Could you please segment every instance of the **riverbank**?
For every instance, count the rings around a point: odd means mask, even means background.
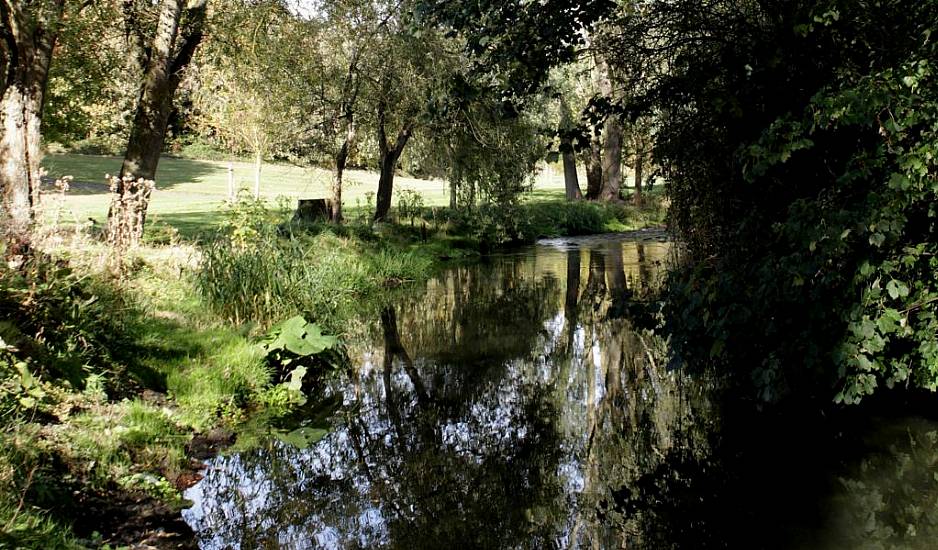
[[[278,370],[258,344],[276,323],[298,313],[340,339],[358,314],[377,308],[395,289],[430,277],[440,266],[506,245],[529,242],[538,237],[595,233],[651,225],[661,211],[585,203],[533,202],[514,210],[480,210],[471,216],[428,207],[402,223],[372,224],[365,219],[340,226],[289,223],[291,213],[250,201],[220,213],[215,236],[195,244],[157,225],[151,226],[146,245],[117,261],[92,232],[61,227],[44,232],[41,256],[20,270],[3,270],[0,279],[0,306],[7,320],[1,324],[3,381],[1,399],[3,424],[0,460],[0,547],[93,547],[147,542],[159,547],[192,543],[178,519],[182,491],[198,479],[201,460],[231,443],[244,448],[265,440],[306,397],[297,394],[289,371]]]

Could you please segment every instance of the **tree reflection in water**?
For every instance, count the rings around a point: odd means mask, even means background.
[[[582,246],[559,243],[448,270],[419,292],[383,309],[365,336],[355,370],[327,382],[323,392],[343,399],[331,433],[316,445],[302,450],[280,443],[213,460],[203,481],[186,493],[195,505],[183,514],[205,548],[361,548],[370,547],[415,548],[602,548],[642,546],[653,514],[623,506],[623,489],[657,471],[673,454],[706,455],[706,435],[693,429],[698,416],[711,415],[704,390],[682,391],[679,376],[664,369],[662,342],[633,328],[620,305],[654,276],[653,263],[667,254],[667,244],[599,241]]]

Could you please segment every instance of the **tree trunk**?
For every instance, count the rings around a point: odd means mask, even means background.
[[[642,183],[645,152],[640,138],[636,143],[634,170],[634,189],[633,202],[637,205],[641,205],[643,201],[642,188]]]
[[[227,191],[229,205],[235,203],[236,196],[234,174],[234,169],[233,164],[230,160],[227,167]]]
[[[572,350],[575,334],[577,322],[578,304],[580,281],[580,269],[581,253],[579,248],[572,248],[567,251],[566,276],[566,287],[564,307],[564,311],[567,335],[567,349]]]
[[[380,174],[376,199],[376,209],[374,217],[375,221],[381,221],[386,219],[390,210],[395,172],[397,162],[398,158],[393,151],[384,151],[380,154],[379,163]]]
[[[576,159],[570,139],[566,138],[561,141],[562,158],[564,174],[565,190],[565,198],[569,201],[582,199],[582,193],[579,186],[576,164]]]
[[[449,205],[450,209],[455,210],[458,205],[458,179],[460,172],[456,160],[456,153],[455,148],[451,143],[447,143],[447,152],[449,160]]]
[[[625,275],[623,255],[622,243],[613,241],[607,245],[608,254],[606,256],[610,263],[606,267],[607,284],[609,289],[613,291],[622,291],[627,289],[627,280]]]
[[[393,144],[388,143],[385,129],[384,114],[384,107],[379,107],[378,125],[379,163],[380,174],[376,199],[376,209],[374,217],[374,221],[382,221],[386,219],[390,210],[394,179],[397,163],[411,135],[413,128],[413,122],[409,122],[402,128]]]
[[[63,15],[64,0],[56,0],[51,11],[42,19],[33,19],[37,14],[28,13],[29,6],[17,0],[0,0],[0,53],[6,58],[2,67],[6,73],[0,82],[4,86],[0,92],[0,196],[0,229],[7,244],[6,255],[12,257],[27,254],[30,247],[30,232],[40,192],[40,129],[49,69],[57,35],[54,31]]]
[[[184,10],[186,0],[162,0],[159,18],[151,43],[145,71],[122,167],[117,192],[119,196],[124,193],[122,181],[154,180],[172,107],[173,98],[181,80],[184,69],[189,65],[195,50],[202,39],[207,0],[196,0]],[[184,11],[187,23],[180,41],[180,24]],[[146,208],[144,204],[143,215],[138,218],[141,224],[145,223]],[[122,214],[112,208],[109,217]],[[134,234],[142,234],[142,227],[133,229]]]
[[[579,186],[578,177],[576,167],[576,158],[572,140],[568,134],[573,125],[571,109],[562,95],[560,99],[561,119],[559,133],[561,137],[560,144],[560,151],[562,155],[565,189],[565,198],[572,201],[582,199],[582,193]]]
[[[620,122],[614,118],[609,118],[606,123],[604,130],[604,137],[602,157],[602,188],[599,199],[605,201],[618,201],[622,179],[621,170],[622,144],[622,131]]]
[[[257,151],[254,158],[254,196],[255,200],[259,200],[260,198],[261,176],[263,157],[261,153]]]
[[[606,121],[603,131],[602,158],[602,188],[598,198],[605,201],[614,201],[619,199],[619,191],[622,183],[621,168],[622,146],[622,129],[620,121],[613,116],[609,116]],[[596,74],[600,91],[609,101],[614,101],[613,74],[608,64],[602,56],[596,54]]]
[[[173,52],[185,0],[162,0],[160,14],[155,33],[152,40],[149,59],[140,91],[130,135],[123,162],[120,177],[130,176],[134,179],[154,180],[171,108],[173,96],[180,80],[172,74]]]
[[[2,98],[2,141],[0,141],[0,189],[2,189],[2,222],[3,238],[7,245],[7,256],[23,255],[29,248],[33,206],[33,188],[38,186],[38,174],[31,170],[28,151],[30,138],[27,121],[29,114],[26,93],[20,86],[13,85],[7,88]]]
[[[342,196],[344,172],[346,168],[349,154],[355,138],[355,127],[350,117],[346,124],[346,134],[342,144],[337,153],[335,159],[335,164],[332,183],[332,195],[330,203],[330,218],[333,223],[341,223],[343,219],[342,206]]]
[[[586,198],[589,200],[598,200],[602,187],[602,158],[600,146],[596,139],[591,142],[589,153],[585,160],[587,181],[587,191]]]
[[[605,258],[602,252],[598,250],[590,250],[589,259],[589,271],[587,285],[587,292],[590,296],[597,297],[605,295],[606,291],[605,278]]]

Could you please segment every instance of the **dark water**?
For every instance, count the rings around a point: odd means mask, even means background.
[[[833,418],[761,416],[748,405],[729,405],[718,381],[668,371],[664,343],[655,334],[636,328],[633,303],[656,279],[670,247],[651,233],[641,239],[597,238],[558,240],[451,270],[385,306],[352,331],[352,370],[327,381],[320,397],[335,409],[314,427],[329,429],[320,441],[302,448],[273,439],[252,449],[212,459],[204,479],[185,494],[195,505],[182,513],[204,548],[857,548],[938,548],[938,426],[919,417],[851,422],[847,432]]]

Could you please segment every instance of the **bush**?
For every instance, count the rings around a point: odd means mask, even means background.
[[[197,160],[204,160],[219,161],[230,160],[235,156],[231,152],[227,151],[215,144],[196,136],[185,140],[181,140],[173,144],[171,148],[171,153],[175,156],[188,159]]]
[[[100,135],[76,141],[71,144],[70,148],[73,153],[89,155],[99,155],[118,156],[123,154],[126,143],[126,138],[119,135]]]

